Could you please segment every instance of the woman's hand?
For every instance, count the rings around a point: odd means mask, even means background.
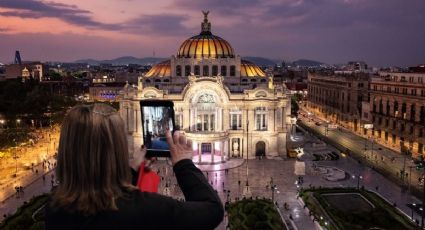
[[[131,168],[132,168],[136,171],[138,171],[141,164],[145,159],[146,151],[146,147],[143,146],[139,149],[138,149],[135,151],[132,159],[131,158],[129,163]]]
[[[173,135],[172,136],[170,131],[167,131],[166,134],[167,142],[170,148],[171,157],[171,161],[173,165],[174,165],[181,160],[186,159],[192,159],[193,155],[192,141],[191,140],[187,140],[185,136],[180,133],[179,131],[175,131]]]

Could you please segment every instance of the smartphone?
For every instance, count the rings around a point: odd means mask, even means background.
[[[160,100],[140,100],[143,132],[143,142],[147,149],[146,157],[171,157],[170,152],[168,143],[167,143],[165,134],[168,129],[172,134],[175,129],[174,112],[174,105],[172,101]]]

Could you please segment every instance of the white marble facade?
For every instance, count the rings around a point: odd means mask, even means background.
[[[122,92],[120,102],[120,113],[125,122],[130,146],[137,149],[142,143],[142,127],[140,105],[141,100],[147,99],[170,100],[174,102],[175,118],[176,124],[184,134],[194,142],[194,156],[200,159],[202,154],[213,154],[210,161],[224,161],[231,157],[246,157],[253,158],[262,154],[268,157],[281,156],[286,158],[286,145],[287,131],[290,127],[290,102],[283,89],[272,89],[265,87],[258,87],[239,94],[231,93],[218,77],[193,77],[181,93],[170,94],[154,87],[145,87],[141,84],[137,87],[127,86]]]
[[[147,73],[139,78],[138,86],[127,85],[119,96],[120,106],[120,113],[125,122],[131,152],[142,145],[142,127],[140,105],[140,101],[146,99],[169,100],[174,102],[175,117],[176,125],[187,137],[193,141],[194,160],[200,163],[215,163],[225,161],[232,157],[254,158],[261,155],[271,158],[277,156],[286,157],[286,145],[287,133],[290,129],[291,124],[290,111],[290,98],[284,85],[277,85],[273,83],[272,76],[263,72],[259,67],[252,63],[242,60],[236,55],[228,42],[210,32],[211,27],[205,12],[201,33],[188,39],[181,45],[177,56],[172,56],[170,60],[157,64]]]

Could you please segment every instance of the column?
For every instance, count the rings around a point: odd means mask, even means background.
[[[221,161],[224,162],[225,161],[224,148],[224,141],[221,141],[220,144],[220,149],[221,157]]]
[[[202,161],[202,154],[201,143],[199,142],[197,143],[198,147],[198,162],[201,163]]]
[[[215,142],[211,142],[211,163],[214,163],[214,158],[215,146]]]
[[[267,125],[268,131],[274,131],[275,129],[275,123],[274,114],[275,116],[274,111],[275,111],[273,107],[268,107],[268,112]]]
[[[190,113],[189,108],[184,108],[183,113],[182,119],[181,121],[182,125],[181,129],[185,130],[189,130],[191,118],[190,117]]]
[[[229,109],[226,108],[222,110],[222,131],[227,130],[228,130],[230,126],[229,121]]]

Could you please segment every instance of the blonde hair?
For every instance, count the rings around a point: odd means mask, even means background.
[[[109,106],[102,104],[96,104],[92,105],[79,105],[70,109],[66,116],[62,125],[58,153],[56,173],[59,184],[52,196],[52,206],[64,208],[68,212],[79,212],[85,214],[95,214],[101,211],[108,210],[117,210],[115,199],[122,196],[124,191],[130,191],[136,189],[131,184],[131,174],[128,160],[128,147],[124,127],[124,123],[116,110]]]

